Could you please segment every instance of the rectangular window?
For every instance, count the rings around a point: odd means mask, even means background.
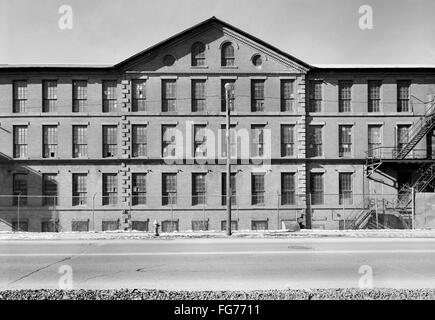
[[[281,204],[284,205],[291,205],[295,204],[295,174],[293,173],[281,173]]]
[[[322,134],[323,126],[310,126],[309,134],[309,138],[310,144],[309,143],[310,156],[313,157],[319,157],[323,155],[323,136]]]
[[[410,89],[411,81],[407,80],[400,80],[398,81],[397,82],[397,112],[409,112],[410,110],[410,104],[409,106],[410,98]]]
[[[197,157],[206,157],[207,155],[207,137],[205,133],[206,127],[205,125],[194,125],[194,156]]]
[[[86,110],[87,98],[87,81],[85,80],[74,80],[73,83],[73,112],[85,112]]]
[[[264,183],[264,174],[252,174],[251,179],[251,191],[252,205],[264,205],[265,186]]]
[[[346,80],[341,80],[343,81],[339,81],[339,112],[351,112],[351,101],[352,81]]]
[[[231,193],[231,204],[236,206],[237,202],[236,183],[236,173],[231,173],[230,179]],[[227,183],[226,179],[227,175],[224,171],[222,174],[221,186],[222,200],[222,205],[224,206],[226,205],[227,187]]]
[[[146,80],[138,79],[132,81],[132,111],[135,112],[146,111]]]
[[[322,81],[320,80],[313,80],[309,81],[309,106],[310,112],[321,112],[322,96]]]
[[[263,80],[251,80],[251,111],[254,112],[259,112],[264,111],[264,87],[265,81]]]
[[[251,230],[258,231],[268,230],[268,221],[266,220],[252,220],[251,223]]]
[[[57,149],[58,143],[57,130],[57,126],[53,125],[44,125],[43,128],[43,157],[46,158],[52,158],[57,157]]]
[[[262,157],[264,154],[264,125],[253,125],[251,126],[252,142],[252,148],[251,155],[254,157]]]
[[[132,183],[133,199],[132,204],[135,205],[142,205],[146,204],[146,194],[147,190],[146,185],[146,174],[144,173],[133,173],[132,178]]]
[[[380,112],[380,102],[381,98],[380,94],[381,86],[382,82],[378,80],[369,80],[368,83],[368,112]]]
[[[235,111],[235,80],[221,80],[221,112],[226,112],[226,94],[225,85],[228,84],[232,84],[234,88],[234,90],[230,96],[229,100],[230,110],[231,111]]]
[[[230,157],[233,158],[237,158],[237,147],[236,134],[235,129],[236,131],[236,125],[230,125]],[[226,124],[222,125],[221,126],[221,140],[222,150],[221,148],[222,157],[226,157],[226,150],[227,146],[226,139]]]
[[[174,125],[162,125],[162,157],[175,157],[176,155],[176,126]]]
[[[57,81],[55,80],[44,80],[43,83],[43,112],[56,112],[57,94]]]
[[[310,176],[310,188],[311,200],[311,204],[316,205],[325,203],[324,202],[324,196],[323,177],[323,173],[311,173]]]
[[[281,125],[281,157],[288,157],[293,156],[294,152],[294,125]]]
[[[29,224],[27,220],[25,221],[21,220],[18,222],[17,220],[13,220],[15,221],[12,221],[12,230],[17,231],[22,231],[27,232],[28,230],[28,226]]]
[[[89,230],[89,220],[84,220],[86,221],[72,221],[71,226],[72,231],[75,232],[88,232]]]
[[[55,174],[43,174],[42,178],[43,182],[43,204],[46,205],[52,205],[57,204],[57,175]]]
[[[206,202],[206,174],[202,173],[193,173],[192,176],[192,205],[205,204]]]
[[[163,173],[162,176],[162,203],[163,205],[176,204],[177,200],[177,177],[176,173]]]
[[[382,143],[381,130],[382,126],[380,125],[369,125],[368,128],[368,156],[371,157],[379,157],[381,149]]]
[[[175,112],[176,110],[176,80],[168,79],[164,79],[166,80],[162,80],[162,112]]]
[[[28,126],[23,125],[25,126],[13,126],[13,152],[14,158],[27,158],[28,154],[28,145],[27,140]]]
[[[340,205],[345,204],[352,204],[353,202],[352,189],[352,173],[339,173],[339,203]]]
[[[179,230],[179,222],[176,220],[165,220],[167,221],[162,221],[161,228],[162,228],[162,232],[168,233],[170,232],[174,232]]]
[[[115,80],[104,80],[103,83],[103,112],[112,112],[116,111],[117,107],[117,99],[116,95],[117,85],[117,81]]]
[[[117,174],[108,173],[104,173],[106,174],[103,174],[103,205],[116,205],[118,202],[118,183]]]
[[[23,81],[19,80],[17,81],[13,81],[13,112],[16,113],[23,113],[27,112],[27,92],[28,90],[27,85],[27,81]]]
[[[139,231],[149,231],[149,221],[132,221],[132,230]]]
[[[191,86],[192,107],[192,112],[197,112],[206,111],[206,96],[205,87],[206,81],[204,80],[192,80]]]
[[[238,230],[238,221],[236,220],[231,220],[231,229],[232,231],[237,230]],[[221,231],[226,231],[227,220],[226,222],[226,220],[222,220],[221,223]]]
[[[18,202],[21,206],[23,205],[27,205],[27,174],[16,173],[14,174],[13,175],[13,205],[18,205]]]
[[[102,231],[114,231],[119,230],[119,220],[103,220],[102,223]]]
[[[281,111],[284,112],[294,112],[294,80],[281,80]]]
[[[58,224],[57,222],[49,221],[51,220],[47,220],[45,221],[41,221],[41,232],[57,232],[59,231]]]
[[[87,150],[88,152],[87,131],[87,126],[85,125],[73,125],[73,158],[86,158],[88,155]]]
[[[200,220],[195,220],[193,221],[192,222],[192,231],[207,231],[208,229],[208,221]]]
[[[117,151],[118,147],[117,142],[117,136],[118,134],[116,125],[104,125],[103,128],[103,156],[104,158],[111,157],[116,157],[117,155]]]
[[[350,125],[339,125],[339,157],[344,157],[353,155],[352,154],[352,126]]]
[[[135,157],[146,157],[147,155],[147,126],[145,125],[133,125],[132,128],[132,156]]]
[[[72,175],[73,184],[72,188],[73,202],[73,206],[84,205],[86,205],[87,201],[87,174],[77,173],[76,173]]]
[[[399,152],[408,144],[409,140],[409,133],[410,125],[398,125],[397,128],[397,151]]]

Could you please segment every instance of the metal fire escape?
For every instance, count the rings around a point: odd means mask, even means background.
[[[367,158],[367,177],[369,177],[375,172],[379,170],[387,158],[389,162],[398,162],[406,159],[417,160],[418,167],[415,177],[411,183],[403,185],[398,192],[397,199],[391,204],[391,208],[397,211],[406,212],[410,211],[412,188],[417,192],[423,191],[435,180],[435,161],[428,160],[427,149],[423,150],[418,150],[414,148],[423,138],[435,128],[435,103],[433,99],[432,101],[428,102],[430,105],[424,115],[415,123],[411,126],[408,132],[408,141],[404,146],[391,148],[387,147],[381,147],[376,150],[372,150]],[[354,229],[367,227],[368,221],[374,214],[373,210],[370,206],[358,215],[354,225]]]

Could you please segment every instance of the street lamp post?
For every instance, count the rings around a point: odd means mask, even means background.
[[[226,83],[225,86],[226,110],[226,172],[227,170],[226,179],[226,209],[227,215],[226,232],[229,237],[232,233],[231,228],[231,182],[230,184],[231,178],[231,174],[230,151],[230,98],[233,93],[234,87],[232,83]]]

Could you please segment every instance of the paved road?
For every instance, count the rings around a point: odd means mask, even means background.
[[[332,239],[215,239],[167,240],[37,241],[0,241],[0,290],[24,288],[59,288],[59,282],[68,284],[68,278],[58,271],[72,270],[72,282],[74,289],[141,288],[209,290],[214,289],[241,289],[358,287],[359,280],[368,269],[359,269],[366,265],[372,269],[374,287],[414,288],[435,288],[435,239],[361,239],[336,238]]]

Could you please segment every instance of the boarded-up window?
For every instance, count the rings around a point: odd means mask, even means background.
[[[352,182],[352,173],[339,173],[339,204],[351,204],[353,203]]]
[[[206,111],[206,96],[205,87],[206,81],[204,80],[192,80],[192,89],[191,95],[192,97],[192,112],[199,112]]]
[[[285,80],[281,80],[281,111],[284,112],[293,112],[294,110],[294,80],[287,79]]]
[[[323,127],[321,126],[310,126],[309,129],[309,144],[310,156],[313,157],[318,157],[323,155],[323,140],[322,133]]]
[[[320,80],[311,80],[313,81],[309,81],[309,106],[310,112],[321,112],[322,96],[322,81]]]
[[[265,81],[263,80],[251,80],[251,111],[253,112],[257,112],[264,111],[264,87]]]
[[[236,220],[231,220],[231,230],[238,230],[238,221]],[[226,230],[227,221],[226,220],[222,220],[221,223],[221,229],[222,231],[226,231]]]
[[[149,221],[132,221],[132,230],[139,231],[148,231],[149,229]]]
[[[176,125],[163,125],[162,128],[162,157],[175,157],[176,153]]]
[[[350,125],[340,125],[339,128],[339,155],[340,157],[351,156],[352,154],[352,126]]]
[[[72,221],[72,225],[71,228],[73,232],[88,232],[89,230],[89,221],[87,220],[83,221]]]
[[[53,205],[57,203],[57,175],[55,174],[43,174],[43,204],[46,205]]]
[[[176,173],[163,173],[162,176],[162,203],[163,205],[176,204],[177,200],[177,178]]]
[[[293,173],[281,173],[281,204],[284,205],[290,205],[295,204],[295,174]]]
[[[14,151],[13,149],[14,158],[26,158],[28,155],[28,145],[27,140],[28,126],[24,125],[22,126],[13,126]]]
[[[221,80],[221,112],[226,112],[226,92],[225,85],[227,84],[231,84],[234,89],[230,92],[229,101],[230,111],[235,111],[235,80],[225,79],[226,80]]]
[[[162,81],[162,112],[175,112],[176,110],[176,80],[174,79],[165,79],[163,80]]]
[[[88,151],[87,132],[87,126],[85,125],[74,125],[73,128],[73,157],[76,158],[86,158],[88,154],[87,151]]]
[[[117,126],[115,125],[104,125],[103,128],[103,157],[115,157],[117,154],[118,147],[117,142],[118,137]]]
[[[27,205],[27,174],[18,173],[14,173],[16,174],[13,174],[13,205],[18,205],[18,203],[21,205]]]
[[[231,173],[230,179],[231,193],[231,204],[233,205],[237,204],[236,182],[236,173]],[[222,174],[221,186],[222,200],[222,205],[226,205],[227,189],[227,183],[226,179],[227,175],[224,171]]]
[[[410,110],[410,104],[409,106],[410,98],[410,89],[411,81],[407,80],[401,80],[397,81],[397,111],[400,112],[409,112]]]
[[[27,81],[23,81],[19,80],[17,81],[13,81],[13,112],[16,113],[23,113],[27,112]]]
[[[57,96],[57,81],[53,80],[44,80],[43,83],[43,112],[56,112]]]
[[[207,231],[209,227],[209,225],[208,221],[200,220],[196,220],[192,221],[192,231]]]
[[[191,50],[192,61],[191,62],[192,66],[205,66],[205,46],[204,44],[200,42],[197,42],[193,44]]]
[[[147,126],[145,125],[133,125],[132,128],[132,139],[133,137],[132,146],[132,156],[135,157],[146,157],[147,155]]]
[[[381,130],[382,126],[380,125],[369,125],[368,128],[368,156],[371,157],[379,157],[381,149],[380,149],[382,145]]]
[[[251,223],[251,230],[260,231],[264,230],[268,230],[268,221],[266,220],[252,220]]]
[[[146,195],[147,191],[146,184],[146,174],[144,173],[134,173],[132,176],[133,200],[132,198],[133,205],[147,204],[146,203]]]
[[[234,66],[235,64],[235,59],[234,48],[232,44],[228,42],[224,44],[221,49],[221,66]]]
[[[194,153],[195,157],[206,157],[207,155],[207,145],[206,126],[204,125],[194,125]]]
[[[57,149],[58,143],[57,130],[57,126],[53,125],[44,125],[43,128],[43,157],[46,158],[52,158],[57,157]]]
[[[265,196],[264,198],[265,193],[264,174],[252,174],[251,179],[251,193],[252,205],[264,205],[264,204]]]
[[[107,173],[103,174],[103,205],[114,205],[118,203],[118,181],[117,174],[115,173]]]
[[[311,204],[323,204],[324,200],[324,196],[323,177],[323,173],[311,173],[310,176],[310,186]]]
[[[114,231],[119,230],[119,220],[104,220],[106,221],[102,221],[102,231]]]
[[[83,80],[77,80],[73,81],[73,112],[85,112],[86,110],[87,98],[87,81]]]
[[[368,83],[368,112],[380,112],[380,99],[381,101],[380,91],[382,82],[378,80],[369,80]]]
[[[117,82],[114,80],[107,80],[103,81],[103,112],[112,112],[116,111],[117,107],[116,101],[117,99],[116,93],[117,87]]]
[[[252,145],[251,154],[254,157],[262,157],[264,154],[264,125],[252,125],[251,128],[252,140],[251,147]]]
[[[162,227],[162,232],[174,232],[179,230],[179,222],[176,220],[165,220],[167,221],[162,221],[161,225]]]
[[[146,111],[146,80],[137,79],[132,81],[132,110],[133,112]]]
[[[205,204],[206,202],[206,174],[202,173],[193,173],[192,176],[192,205]]]
[[[73,188],[72,196],[73,194],[73,206],[82,205],[86,205],[87,201],[87,174],[78,173],[74,173],[72,177],[73,183],[72,190]]]
[[[294,150],[294,125],[281,125],[281,156],[284,157],[293,156]]]
[[[351,110],[351,101],[352,81],[348,80],[341,80],[343,81],[339,81],[339,88],[338,86],[339,92],[339,112],[350,112]]]

